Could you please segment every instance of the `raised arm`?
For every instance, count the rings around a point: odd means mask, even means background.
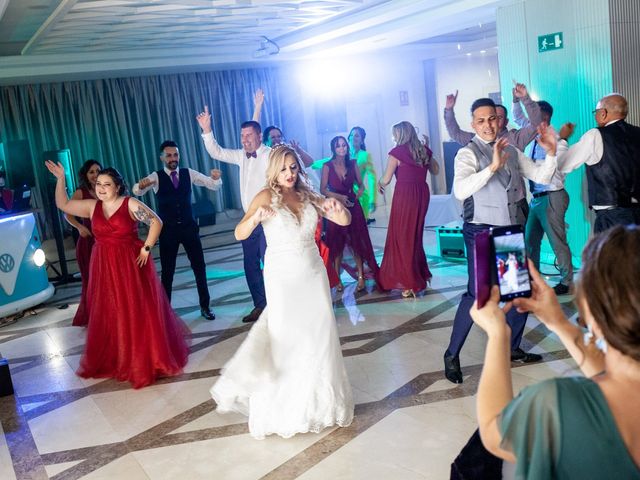
[[[203,111],[196,116],[196,119],[202,131],[202,137],[207,151],[212,158],[221,161],[238,165],[242,162],[243,152],[241,149],[226,149],[221,147],[217,142],[213,134],[211,126],[211,115],[206,104]]]
[[[257,89],[254,95],[254,109],[253,113],[252,120],[259,123],[261,116],[261,111],[263,106],[264,100],[264,93],[262,89]]]
[[[149,226],[149,230],[143,247],[141,247],[139,255],[136,260],[137,264],[141,267],[146,264],[149,256],[151,247],[156,243],[162,229],[162,221],[154,211],[142,202],[134,198],[130,198],[128,205],[129,213],[132,218]]]
[[[263,221],[274,216],[275,212],[271,207],[271,194],[269,190],[263,190],[255,196],[250,205],[248,210],[240,222],[236,227],[234,233],[236,240],[244,240],[248,238],[256,227]]]
[[[290,143],[291,147],[296,151],[302,161],[305,168],[312,167],[314,161],[310,154],[300,147],[300,143],[295,140],[291,140]]]
[[[67,214],[90,219],[97,200],[92,199],[84,200],[70,200],[67,198],[65,177],[65,172],[64,168],[60,162],[56,163],[48,159],[45,163],[46,168],[55,176],[57,180],[55,192],[55,199],[57,208]]]
[[[454,109],[457,100],[458,92],[456,89],[456,93],[447,95],[446,100],[444,114],[444,118],[447,131],[451,139],[463,146],[469,143],[474,136],[473,133],[461,130],[455,116]]]
[[[540,106],[530,98],[526,88],[523,84],[517,83],[514,89],[514,94],[519,98],[527,113],[529,124],[519,129],[514,129],[510,130],[508,135],[509,143],[518,149],[523,151],[530,142],[534,140],[537,134],[537,129],[540,125],[542,120]]]
[[[515,87],[514,90],[514,96],[512,106],[512,112],[514,121],[518,127],[523,128],[530,124],[529,119],[525,116],[524,111],[520,102],[519,98],[515,96]]]
[[[77,220],[75,216],[64,213],[65,220],[71,225],[78,230],[80,236],[84,238],[91,237],[92,233],[90,229]],[[82,200],[82,191],[79,189],[77,189],[72,196],[70,200]]]

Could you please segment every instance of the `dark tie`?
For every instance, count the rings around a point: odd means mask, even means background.
[[[257,153],[255,152],[251,152],[253,153],[246,152],[246,158],[248,159],[254,157],[252,158],[257,158]]]
[[[177,189],[179,185],[179,180],[177,176],[177,172],[176,171],[172,171],[170,174],[173,185],[175,189]]]

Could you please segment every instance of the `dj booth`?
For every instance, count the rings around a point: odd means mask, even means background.
[[[54,287],[49,283],[45,263],[45,255],[41,247],[40,237],[36,225],[36,220],[33,212],[28,211],[17,213],[7,213],[0,216],[0,318],[15,314],[50,299],[54,292]]]

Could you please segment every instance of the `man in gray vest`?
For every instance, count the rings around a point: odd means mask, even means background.
[[[498,121],[494,102],[488,98],[481,98],[472,103],[472,127],[476,133],[467,146],[460,149],[456,155],[453,188],[454,195],[463,202],[463,235],[467,251],[468,277],[467,291],[463,295],[455,316],[450,342],[444,356],[446,378],[455,384],[463,381],[459,360],[459,354],[472,325],[469,311],[475,300],[475,286],[474,251],[475,235],[492,227],[517,224],[525,226],[528,208],[524,188],[523,176],[541,184],[548,184],[556,169],[556,137],[545,125],[538,128],[539,136],[538,143],[548,152],[545,161],[537,163],[509,144],[504,137],[496,141],[498,134]],[[507,320],[511,328],[511,360],[526,363],[542,360],[540,355],[523,352],[519,347],[527,317],[527,313],[518,313],[514,308],[507,313]]]
[[[598,233],[618,224],[640,224],[640,128],[625,122],[628,111],[627,100],[621,94],[613,93],[601,98],[593,112],[598,128],[591,129],[584,134],[579,141],[560,156],[558,170],[567,173],[586,163],[589,205],[596,213],[594,232]],[[563,140],[560,145],[566,145]]]

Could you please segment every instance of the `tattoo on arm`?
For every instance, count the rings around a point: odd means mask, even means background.
[[[154,222],[154,217],[146,210],[143,208],[139,206],[137,210],[134,212],[134,216],[141,222],[146,224],[149,225]]]

